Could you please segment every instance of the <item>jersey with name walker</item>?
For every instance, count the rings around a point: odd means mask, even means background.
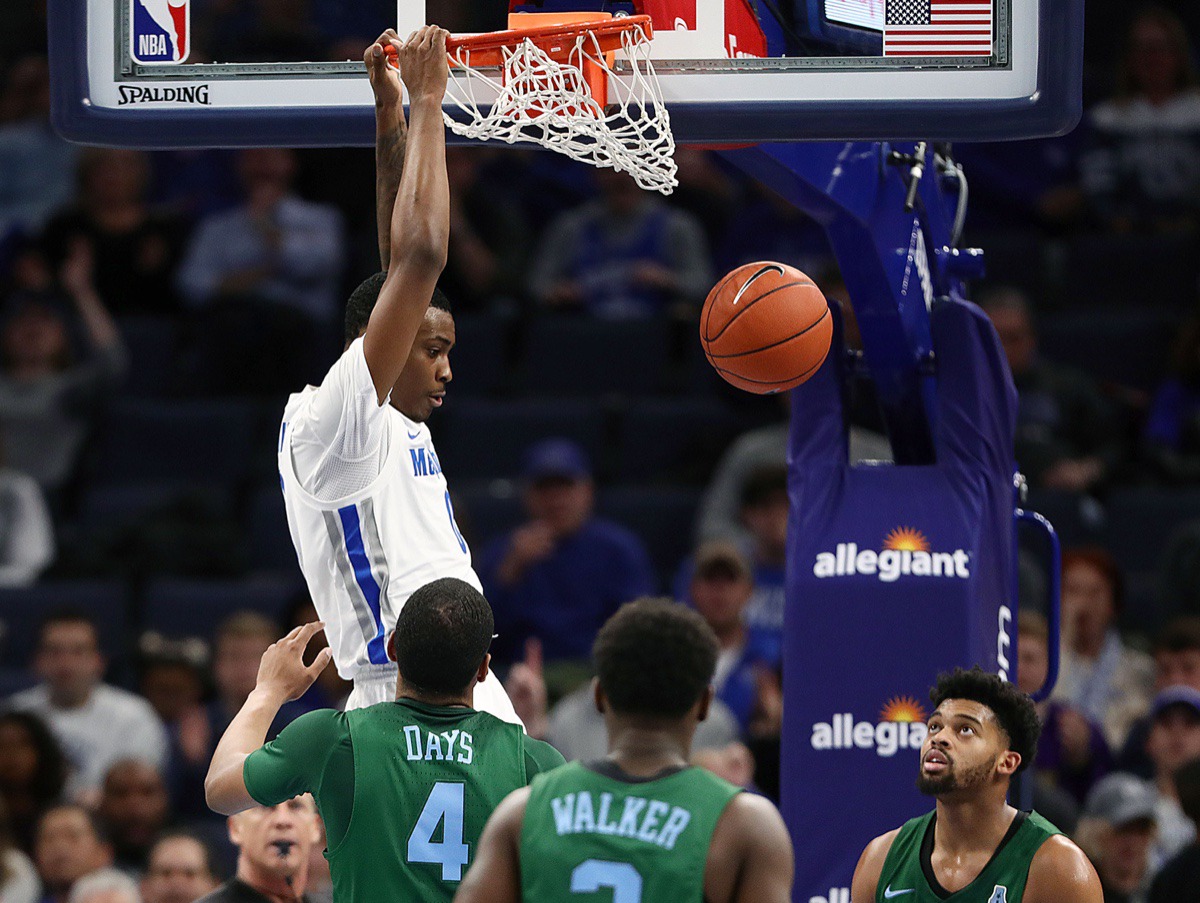
[[[534,775],[563,764],[563,757],[548,744],[527,737],[520,727],[466,707],[432,706],[408,698],[347,712],[321,710],[303,715],[284,729],[276,739],[248,756],[242,771],[249,794],[262,805],[273,805],[304,792],[312,792],[325,824],[334,898],[341,903],[394,903],[398,901],[449,903],[470,863],[487,819],[507,794],[527,784]]]
[[[638,779],[625,774],[609,761],[587,764],[574,762],[534,779],[526,806],[520,842],[522,899],[528,903],[600,903],[669,900],[673,903],[703,903],[705,866],[712,836],[722,812],[741,789],[695,766],[672,770],[654,778]]]
[[[436,579],[454,576],[483,591],[472,565],[470,551],[457,526],[445,477],[427,425],[410,420],[387,402],[379,405],[360,337],[348,347],[321,384],[291,396],[285,408],[278,444],[278,462],[290,533],[317,613],[323,620],[339,676],[351,681],[361,672],[390,668],[385,639],[406,599],[417,589]]]
[[[968,886],[951,894],[940,886],[931,866],[936,815],[936,810],[907,822],[901,827],[888,853],[877,885],[876,900],[892,903],[1021,903],[1033,858],[1046,840],[1062,832],[1036,812],[1019,812],[992,857],[979,874]]]

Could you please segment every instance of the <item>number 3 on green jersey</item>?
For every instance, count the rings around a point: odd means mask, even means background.
[[[464,785],[460,783],[436,782],[409,837],[407,845],[407,860],[411,863],[433,863],[442,865],[442,880],[456,882],[462,880],[463,870],[469,860],[469,846],[463,842],[464,828]],[[433,841],[439,824],[443,824],[441,841]]]
[[[612,903],[641,903],[643,882],[641,876],[631,864],[624,862],[618,862],[594,859],[588,859],[571,871],[571,892],[575,894],[592,893],[604,887],[613,890]]]

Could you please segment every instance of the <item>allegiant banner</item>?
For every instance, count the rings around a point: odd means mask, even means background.
[[[783,774],[791,776],[783,788],[783,811],[798,850],[795,901],[844,903],[858,856],[870,840],[933,806],[915,790],[920,749],[932,708],[927,693],[941,670],[978,664],[993,672],[1010,664],[1006,625],[1011,618],[1013,534],[1012,453],[1017,396],[992,326],[979,309],[965,302],[943,300],[932,306],[931,321],[937,365],[935,443],[937,463],[922,466],[848,465],[839,355],[831,355],[817,375],[793,393],[789,478],[791,512],[785,629]]]

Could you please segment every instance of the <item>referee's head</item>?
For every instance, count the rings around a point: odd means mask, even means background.
[[[490,658],[488,651],[493,635],[493,615],[489,604],[482,594],[466,582],[453,578],[442,578],[427,584],[415,591],[404,604],[389,642],[389,652],[397,663],[401,681],[402,695],[419,695],[436,699],[469,696],[474,684],[485,676]]]

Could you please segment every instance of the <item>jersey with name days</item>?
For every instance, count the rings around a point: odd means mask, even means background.
[[[406,599],[418,588],[438,578],[455,577],[483,589],[471,565],[471,553],[457,526],[445,478],[427,426],[409,419],[389,404],[379,405],[360,339],[351,344],[320,385],[291,396],[285,409],[278,444],[278,459],[290,533],[318,615],[323,621],[339,675],[351,681],[364,666],[387,666],[386,637]]]
[[[609,763],[586,764],[574,762],[537,777],[532,784],[522,826],[520,845],[522,899],[528,903],[562,903],[668,901],[672,903],[702,903],[706,859],[713,832],[724,809],[741,790],[700,768],[688,767],[654,779],[638,780],[618,775]]]
[[[326,826],[334,899],[343,903],[450,902],[471,861],[487,819],[507,794],[526,785],[534,774],[562,764],[562,757],[546,743],[528,738],[520,727],[465,707],[432,706],[405,698],[344,713],[321,710],[300,717],[274,740],[248,757],[243,772],[247,788],[255,800],[268,806],[306,790],[313,792]]]
[[[946,896],[937,892],[930,859],[932,853],[936,810],[903,824],[887,855],[877,886],[876,900],[892,903],[1021,903],[1033,857],[1048,838],[1061,832],[1037,812],[1019,812],[1008,832],[991,859],[976,878],[968,886]]]

